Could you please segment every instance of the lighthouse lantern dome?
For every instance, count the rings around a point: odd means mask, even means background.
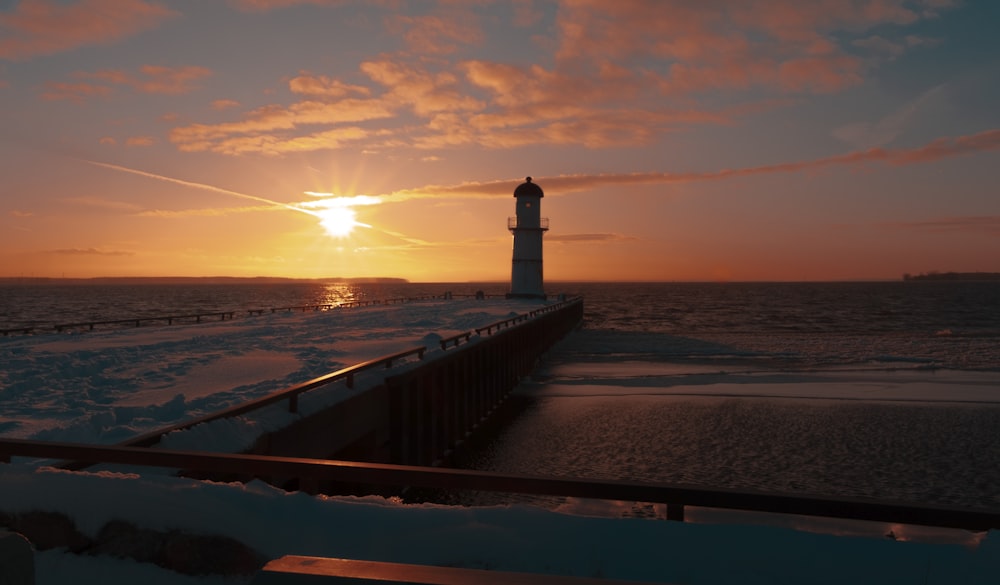
[[[514,193],[514,197],[538,197],[540,198],[544,196],[543,191],[538,185],[532,182],[532,177],[528,176],[525,180],[526,181],[515,188]]]

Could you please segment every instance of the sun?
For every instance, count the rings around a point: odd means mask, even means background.
[[[375,205],[381,203],[381,198],[366,195],[338,196],[331,193],[322,193],[307,191],[305,193],[317,198],[313,200],[296,204],[296,209],[318,218],[320,225],[328,236],[335,238],[345,238],[351,235],[356,227],[370,228],[373,226],[357,221],[355,206]]]
[[[333,207],[322,210],[317,214],[320,219],[320,224],[329,236],[337,238],[344,238],[350,235],[356,226],[363,225],[356,221],[356,214],[354,210],[346,206],[344,207]]]

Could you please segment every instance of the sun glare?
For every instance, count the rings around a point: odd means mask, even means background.
[[[356,220],[356,214],[354,210],[348,207],[336,207],[323,210],[318,213],[320,220],[320,224],[329,236],[341,238],[346,237],[351,234],[355,226],[360,225]]]
[[[375,205],[381,202],[380,198],[363,195],[345,196],[339,197],[329,193],[306,192],[306,194],[317,197],[317,200],[302,203],[298,206],[308,213],[317,217],[321,226],[329,237],[344,238],[349,236],[353,231],[355,227],[371,227],[371,226],[357,221],[357,215],[353,207],[365,205]]]

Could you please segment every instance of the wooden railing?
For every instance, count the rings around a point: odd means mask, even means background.
[[[943,527],[979,531],[1000,529],[1000,511],[887,502],[858,498],[831,498],[727,489],[712,489],[688,485],[554,477],[526,476],[489,472],[413,466],[266,456],[181,451],[114,446],[97,446],[0,438],[0,461],[9,462],[13,456],[49,459],[70,459],[94,463],[106,463],[228,473],[251,477],[297,477],[315,480],[387,486],[408,486],[447,490],[468,490],[666,504],[668,520],[684,520],[684,506],[690,506]]]

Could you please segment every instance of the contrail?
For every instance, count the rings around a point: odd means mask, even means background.
[[[206,184],[187,181],[130,168],[108,163],[86,160],[90,164],[158,180],[197,189],[206,190],[241,198],[265,203],[318,217],[319,214],[307,209],[257,196],[234,191]]]

